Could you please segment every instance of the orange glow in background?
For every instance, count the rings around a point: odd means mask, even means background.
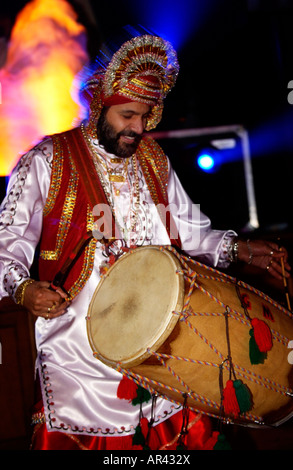
[[[86,35],[85,28],[77,22],[77,16],[71,6],[64,0],[31,0],[18,15],[12,31],[8,47],[6,63],[0,71],[1,96],[0,107],[0,176],[8,176],[21,155],[30,148],[45,135],[63,131],[72,127],[77,123],[83,112],[82,108],[77,99],[73,95],[73,82],[76,75],[88,61],[88,55],[86,51]]]

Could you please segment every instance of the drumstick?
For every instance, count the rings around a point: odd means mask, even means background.
[[[70,271],[81,255],[84,251],[86,247],[93,238],[92,233],[89,231],[77,244],[67,259],[59,272],[55,276],[50,286],[50,290],[55,290],[59,287],[63,288],[63,286],[68,276]]]
[[[287,302],[288,310],[291,311],[290,300],[289,296],[287,280],[285,275],[284,260],[282,256],[281,259],[281,264],[282,270],[283,284],[285,289],[285,293]],[[282,248],[279,249],[282,250]]]

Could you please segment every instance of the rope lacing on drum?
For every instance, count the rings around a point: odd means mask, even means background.
[[[238,378],[240,377],[285,396],[293,392],[292,390],[270,379],[236,364],[232,360],[228,322],[230,317],[248,326],[252,323],[250,317],[231,308],[206,290],[199,282],[200,278],[210,278],[217,281],[231,284],[235,284],[235,278],[219,272],[200,263],[178,254],[176,250],[171,247],[165,247],[176,255],[180,261],[182,268],[177,273],[185,275],[189,285],[188,291],[182,311],[173,313],[180,316],[180,321],[185,323],[190,328],[211,348],[220,359],[220,363],[199,360],[156,352],[148,349],[149,353],[156,357],[159,361],[180,384],[185,389],[183,390],[137,374],[130,370],[121,370],[133,380],[153,393],[154,389],[159,391],[160,395],[175,403],[182,404],[182,401],[178,401],[168,391],[181,395],[186,402],[190,398],[210,408],[200,412],[213,417],[219,418],[219,413],[213,413],[213,409],[220,410],[221,419],[226,414],[225,420],[227,421],[236,416],[235,411],[229,417],[224,410],[224,389],[223,373],[226,369],[229,373],[229,377],[234,389],[233,393],[240,395],[244,392],[244,404],[238,404],[242,419],[263,425],[263,418],[248,412],[251,407],[251,396],[247,386]],[[168,359],[172,359],[219,368],[220,404],[193,391],[168,363]],[[188,318],[195,315],[213,315],[224,316],[226,325],[227,349],[227,356],[225,356],[203,335],[192,325]],[[190,305],[190,297],[195,288],[199,290],[225,309],[224,313],[195,313]],[[277,304],[265,295],[247,285],[241,281],[237,281],[237,286],[245,287],[259,295],[285,313],[293,318],[292,314]],[[207,276],[193,270],[187,263],[204,267],[220,277]],[[274,339],[286,345],[288,344],[288,339],[276,331],[272,331]],[[194,405],[189,405],[195,409]],[[235,382],[237,387],[233,386]]]
[[[251,318],[244,311],[244,315],[238,310],[230,308],[230,316],[236,320],[240,322],[249,326],[251,323]],[[219,305],[226,309],[226,304],[219,299],[208,291],[202,286],[194,280],[193,285],[212,300],[216,302]],[[277,331],[271,328],[271,332],[273,339],[281,343],[287,347],[289,341],[288,337],[281,334]],[[218,315],[222,317],[223,313],[215,313],[195,312],[191,309],[187,310],[186,308],[185,315],[189,312],[189,315]],[[203,277],[206,278],[206,276],[202,276],[201,274],[197,273],[197,278]],[[242,285],[242,281],[238,281],[238,286]],[[218,281],[224,282],[220,279],[213,279]],[[283,311],[283,310],[280,306],[280,310]],[[243,304],[240,305],[244,308]],[[272,302],[273,306],[274,304],[273,300]],[[235,282],[235,278],[234,280],[233,284]],[[240,301],[241,303],[241,296]],[[231,315],[234,314],[235,316]]]
[[[272,337],[272,333],[270,328],[265,321],[255,318],[251,318],[248,311],[246,303],[244,302],[239,289],[238,281],[236,279],[235,284],[236,291],[242,307],[246,316],[250,322],[251,326],[250,332],[249,353],[251,364],[256,364],[263,363],[267,356],[267,352],[271,350],[273,346]]]

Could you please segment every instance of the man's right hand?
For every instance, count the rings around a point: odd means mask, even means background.
[[[23,304],[24,308],[37,317],[42,317],[46,319],[50,319],[58,317],[62,315],[66,312],[69,303],[66,299],[66,293],[59,288],[55,291],[50,289],[50,283],[45,281],[35,281],[26,287],[24,295]]]

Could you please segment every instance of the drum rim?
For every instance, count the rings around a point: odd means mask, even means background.
[[[159,245],[149,245],[145,246],[137,247],[123,254],[109,269],[100,280],[94,292],[88,309],[87,317],[87,334],[89,343],[93,352],[94,357],[95,357],[105,364],[113,368],[122,367],[132,367],[140,364],[153,355],[146,350],[140,355],[130,359],[117,362],[106,357],[99,351],[93,340],[90,325],[92,307],[100,289],[104,282],[114,269],[116,265],[139,250],[157,250],[166,254],[173,262],[175,267],[177,265],[178,283],[178,296],[175,311],[181,311],[184,305],[185,289],[185,283],[184,276],[179,259],[166,247]],[[170,335],[175,327],[179,320],[179,315],[170,315],[169,320],[160,338],[149,346],[153,351],[157,351],[160,347]]]

